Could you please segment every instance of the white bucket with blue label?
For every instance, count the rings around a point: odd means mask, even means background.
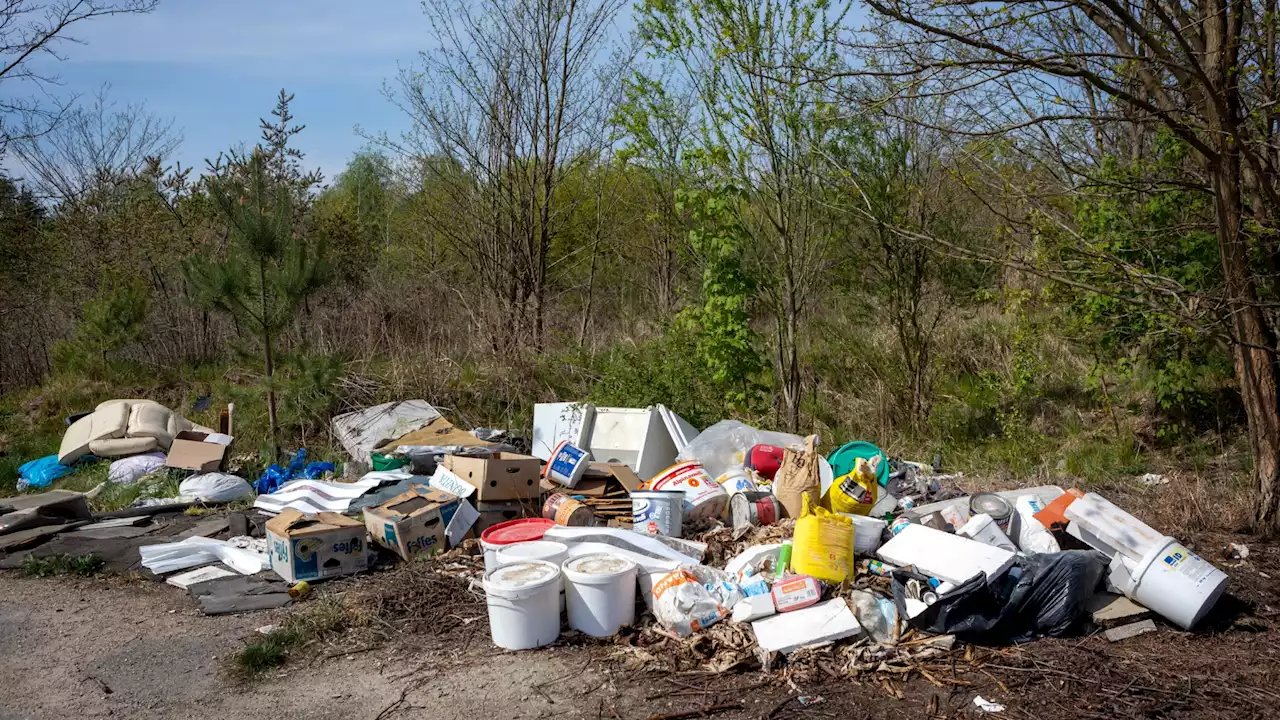
[[[644,491],[638,490],[631,493],[633,517],[632,529],[637,532],[653,535],[661,535],[669,537],[681,537],[683,520],[685,496],[684,492],[678,490],[666,491]]]
[[[1128,596],[1185,630],[1189,630],[1199,623],[1212,608],[1225,590],[1228,580],[1227,575],[1171,537],[1166,537],[1136,563],[1119,553],[1113,558],[1111,578],[1114,584]]]
[[[585,474],[591,459],[590,453],[571,444],[567,441],[561,441],[553,451],[544,469],[544,478],[569,488],[574,488]]]

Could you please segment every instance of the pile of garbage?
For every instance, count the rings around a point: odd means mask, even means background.
[[[699,432],[667,407],[611,408],[576,402],[538,404],[529,444],[498,429],[459,430],[425,400],[410,400],[368,408],[334,418],[332,430],[349,457],[339,479],[337,464],[308,462],[303,450],[285,466],[274,465],[255,483],[219,472],[229,434],[188,427],[171,412],[166,419],[173,436],[134,435],[132,417],[159,412],[141,400],[104,408],[121,425],[135,462],[164,447],[171,467],[179,441],[212,445],[188,471],[205,486],[191,491],[215,502],[254,496],[255,518],[226,540],[200,537],[140,546],[141,565],[191,593],[208,613],[273,608],[306,596],[311,583],[363,572],[379,563],[430,557],[454,548],[474,548],[485,567],[474,580],[486,597],[493,644],[517,651],[551,645],[568,629],[593,637],[614,638],[623,652],[642,664],[657,662],[661,647],[691,654],[692,661],[721,670],[754,660],[769,668],[779,657],[801,658],[815,647],[832,648],[851,670],[874,668],[908,637],[915,652],[945,652],[955,640],[996,645],[1081,632],[1093,622],[1118,625],[1158,615],[1183,630],[1197,626],[1224,592],[1228,577],[1212,564],[1097,494],[1055,486],[966,494],[963,474],[943,474],[940,459],[928,464],[893,458],[868,441],[846,442],[823,454],[818,437],[766,431],[728,419]],[[104,452],[98,407],[87,426],[78,421],[62,449]]]

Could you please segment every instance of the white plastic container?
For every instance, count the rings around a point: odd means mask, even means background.
[[[1125,594],[1185,630],[1190,630],[1203,619],[1225,590],[1229,577],[1210,563],[1189,550],[1172,537],[1166,537],[1136,564],[1123,554],[1118,554],[1112,559],[1110,580]]]
[[[564,440],[554,450],[551,457],[546,463],[544,470],[544,478],[569,488],[575,488],[585,473],[591,460],[590,453]]]
[[[538,561],[547,562],[560,567],[568,555],[568,547],[562,543],[550,541],[539,540],[499,546],[495,554],[496,567],[527,561]],[[559,606],[561,611],[565,610],[566,603],[564,583],[561,583]]]
[[[507,649],[517,650],[534,648],[550,644],[558,638],[560,630],[559,594],[562,583],[562,574],[559,568],[551,563],[539,561],[525,561],[501,567],[487,574],[484,583],[486,592],[491,636],[495,645]]]
[[[876,552],[881,544],[883,533],[887,525],[885,521],[876,518],[845,513],[840,513],[852,521],[854,528],[854,536],[853,547],[855,555],[870,555]]]
[[[599,553],[575,557],[565,561],[562,567],[565,578],[568,620],[571,627],[593,637],[609,637],[617,633],[621,626],[634,621],[637,565],[629,559],[609,553]]]
[[[1018,548],[1007,535],[1003,532],[995,521],[990,515],[983,513],[974,515],[963,525],[957,529],[956,534],[989,545],[1016,552]]]

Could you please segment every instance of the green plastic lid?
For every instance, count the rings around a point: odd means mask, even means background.
[[[869,460],[877,455],[881,458],[877,475],[878,482],[882,487],[887,484],[890,472],[887,455],[874,444],[864,441],[853,441],[838,448],[829,455],[827,459],[832,468],[834,475],[838,478],[851,472],[855,469],[857,459],[863,459]]]

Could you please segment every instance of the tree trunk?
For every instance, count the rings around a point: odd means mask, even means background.
[[[1275,341],[1259,306],[1254,280],[1249,271],[1246,239],[1241,232],[1242,211],[1239,155],[1227,149],[1213,169],[1213,181],[1218,238],[1224,276],[1231,305],[1235,338],[1234,365],[1245,409],[1253,459],[1253,479],[1258,490],[1257,520],[1264,531],[1280,529],[1280,514],[1277,507],[1280,497],[1280,397],[1278,393]]]

